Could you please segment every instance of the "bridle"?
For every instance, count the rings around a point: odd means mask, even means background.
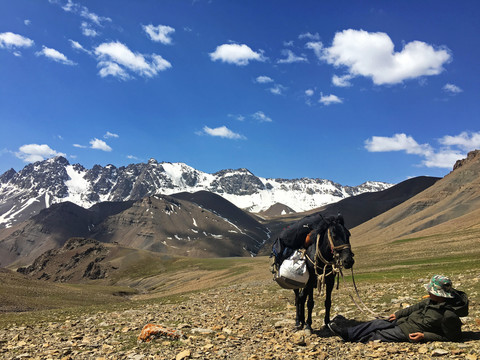
[[[345,249],[351,249],[351,245],[348,243],[335,246],[331,230],[332,223],[330,223],[327,229],[327,236],[330,247],[333,254],[333,258],[332,261],[327,261],[321,253],[319,245],[321,237],[325,233],[319,234],[318,232],[316,240],[316,252],[314,261],[308,256],[305,249],[302,250],[306,258],[314,267],[317,278],[317,286],[320,296],[321,296],[326,285],[325,278],[333,274],[337,279],[337,291],[339,287],[339,281],[340,275],[343,280],[343,273],[342,271],[343,265],[340,259],[340,252]],[[385,318],[370,309],[367,305],[365,305],[359,294],[354,278],[353,267],[351,269],[352,282],[359,302],[359,304],[354,298],[352,294],[348,294],[359,310],[363,313],[368,312],[376,319]],[[322,274],[318,274],[318,261],[321,261],[324,265]],[[327,267],[331,267],[331,269],[327,274]]]
[[[331,224],[330,224],[326,231],[328,240],[333,256],[332,261],[328,261],[321,253],[320,246],[319,247],[321,236],[320,232],[317,234],[316,245],[315,258],[313,262],[306,253],[306,248],[305,251],[305,255],[308,260],[313,264],[315,270],[315,274],[317,278],[317,288],[319,291],[320,295],[322,295],[323,289],[326,285],[325,280],[326,277],[332,275],[337,276],[337,290],[339,286],[339,279],[340,275],[343,277],[342,269],[343,267],[342,261],[340,259],[340,252],[345,249],[351,249],[351,245],[347,243],[335,246],[332,235]],[[320,261],[324,264],[323,268],[323,272],[320,274],[318,271],[318,261]],[[327,267],[332,268],[327,274]]]

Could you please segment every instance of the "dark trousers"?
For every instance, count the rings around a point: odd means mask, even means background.
[[[386,342],[402,342],[409,341],[408,338],[396,324],[396,321],[391,322],[386,320],[378,319],[354,326],[347,329],[348,335],[348,341],[365,343],[369,341],[378,340]]]

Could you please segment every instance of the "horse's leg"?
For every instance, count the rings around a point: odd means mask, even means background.
[[[296,329],[302,329],[305,323],[305,298],[303,289],[294,289],[295,295],[296,317],[296,323],[295,325]]]
[[[330,322],[330,313],[332,301],[331,300],[331,296],[335,281],[335,276],[331,275],[325,278],[326,291],[325,306],[325,316],[324,320],[325,324],[331,323]]]
[[[313,297],[314,289],[313,284],[309,282],[304,290],[307,294],[308,299],[307,304],[308,313],[306,323],[306,330],[310,330],[311,332],[312,328],[311,326],[312,324],[312,313],[314,306],[314,295]]]

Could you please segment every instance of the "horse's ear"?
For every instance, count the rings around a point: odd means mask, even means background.
[[[339,212],[337,216],[338,222],[342,225],[344,225],[344,220],[343,215]]]

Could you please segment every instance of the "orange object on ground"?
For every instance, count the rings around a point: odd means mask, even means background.
[[[138,338],[138,341],[148,342],[155,338],[164,337],[175,339],[179,339],[179,338],[183,337],[183,333],[179,330],[173,328],[165,327],[161,325],[146,324],[142,330]]]

